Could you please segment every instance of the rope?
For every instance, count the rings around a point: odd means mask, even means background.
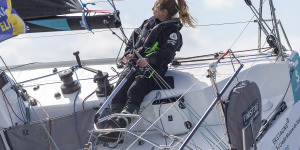
[[[8,104],[9,105],[11,109],[14,114],[20,121],[25,122],[25,121],[20,118],[15,112],[7,98],[1,86],[0,88],[6,105],[7,105],[6,103],[8,103]]]
[[[215,131],[214,133],[214,131],[205,121],[203,126],[210,134],[215,140],[215,141],[219,143],[221,140],[220,147],[221,145],[224,149],[229,148],[226,145],[221,139]],[[201,117],[191,105],[186,101],[182,104],[188,104],[186,105],[185,106],[189,105],[188,106],[188,107],[186,107],[189,112],[190,112],[198,121]],[[191,108],[188,108],[189,106]]]
[[[58,35],[60,34],[48,36],[43,36],[27,37],[16,37],[11,40],[16,39],[18,40],[23,39],[39,38],[47,38],[54,37],[67,36],[80,35],[84,34],[88,34],[91,32],[83,32],[85,33],[80,33],[66,34]],[[249,21],[243,21],[245,22],[239,22],[225,23],[215,24],[211,24],[195,25],[200,27],[207,26],[212,26],[227,25],[231,25],[244,23],[248,23]],[[124,28],[122,27],[123,30],[133,30],[136,28],[126,27]],[[111,31],[109,30],[102,30],[98,31],[92,31],[95,33],[104,32]],[[184,25],[184,28],[188,28],[190,27],[185,27]],[[254,22],[252,21],[250,21],[250,22]],[[118,29],[113,29],[116,30]]]
[[[9,114],[10,119],[12,124],[12,126],[14,126],[13,122],[9,109],[7,105],[6,98],[4,91],[3,92],[2,87],[0,88],[2,93],[3,97],[7,110]]]
[[[28,97],[29,97],[35,100],[40,106],[40,107],[46,115],[47,116],[46,120],[47,124],[46,132],[43,131],[35,127],[29,123],[31,127],[32,127],[38,131],[44,134],[44,135],[48,135],[47,136],[46,140],[43,135],[42,140],[44,141],[48,141],[48,144],[49,148],[47,149],[51,150],[51,139],[50,141],[51,133],[51,119],[49,115],[43,107],[39,100],[37,100],[37,99],[33,97],[28,95]],[[50,134],[47,134],[48,133]]]
[[[113,0],[112,1],[111,3],[110,0],[107,0],[110,5],[112,6],[115,11],[117,11],[117,10],[114,4],[113,5]]]
[[[137,138],[127,149],[131,148],[134,144],[135,143],[148,131],[149,131],[150,128],[153,127],[153,126],[161,117],[157,118],[153,123],[154,124],[152,124],[139,136]],[[198,79],[194,84],[189,87],[183,94],[183,95],[180,96],[177,100],[181,99],[195,84],[199,82]],[[162,116],[166,114],[176,103],[173,103],[162,115]],[[160,76],[161,75],[158,75],[155,71],[155,77],[160,77],[162,79]],[[146,66],[150,66],[148,67],[154,69],[147,63],[148,65]],[[174,90],[170,88],[171,92],[172,91]],[[201,77],[201,78],[205,76],[205,75]],[[173,137],[168,137],[171,138]],[[166,86],[168,86],[167,84]],[[167,134],[166,136],[168,136]],[[138,56],[138,53],[137,54]]]
[[[26,116],[24,112],[25,105],[23,99],[22,101],[19,95],[20,95],[19,91],[15,88],[17,87],[15,83],[16,82],[11,81],[9,77],[8,77],[6,73],[4,73],[4,77],[5,77],[8,82],[9,80],[9,82],[11,86],[15,91],[17,93],[18,103],[22,118],[23,118],[23,121],[26,121]]]
[[[101,0],[103,1],[98,1],[92,3],[96,3],[107,2],[107,0]],[[126,1],[124,0],[113,0],[116,1]]]
[[[80,147],[81,150],[82,150],[82,148],[80,136],[78,130],[77,123],[76,114],[76,110],[75,105],[76,107],[76,101],[81,90],[81,85],[77,74],[75,70],[74,71],[74,72],[76,76],[78,83],[80,87],[77,93],[76,94],[74,101],[73,109],[74,111],[74,118],[75,124],[76,132],[78,139]]]
[[[41,124],[45,130],[45,132],[49,137],[56,148],[58,150],[59,150],[59,149],[57,145],[50,134],[45,126],[42,121],[39,121],[40,124],[41,122]],[[38,120],[41,120],[35,111],[33,107],[32,109],[33,111],[36,116],[37,116]]]

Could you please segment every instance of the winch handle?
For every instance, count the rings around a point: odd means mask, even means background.
[[[219,63],[221,59],[222,59],[227,55],[229,54],[230,50],[229,48],[221,57],[219,57],[216,63]]]
[[[77,63],[78,63],[79,68],[83,68],[82,67],[81,61],[79,55],[79,51],[77,51],[72,54],[75,55]]]

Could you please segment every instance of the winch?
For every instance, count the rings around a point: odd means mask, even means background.
[[[94,77],[94,80],[93,81],[98,84],[96,85],[98,86],[95,91],[96,91],[96,95],[99,97],[103,97],[108,96],[110,95],[113,89],[113,85],[109,84],[108,77],[108,73],[99,71],[98,72]]]
[[[74,81],[72,75],[73,75],[73,71],[72,69],[69,69],[65,70],[59,73],[59,76],[61,80],[64,83],[61,86],[62,93],[64,94],[68,94],[76,92],[80,87],[79,83],[77,82],[79,81]]]

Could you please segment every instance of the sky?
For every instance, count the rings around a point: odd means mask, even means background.
[[[254,15],[250,9],[243,0],[186,0],[189,7],[190,14],[196,18],[199,26],[195,29],[188,27],[183,28],[181,31],[183,38],[183,46],[181,50],[176,56],[181,57],[196,56],[218,52],[225,51],[230,48],[234,51],[257,48],[257,36],[258,28],[257,23],[242,23],[226,25],[209,25],[216,24],[240,22],[246,22],[251,20]],[[8,65],[16,65],[37,62],[47,62],[75,60],[73,53],[75,51],[80,51],[80,55],[81,59],[89,59],[116,58],[121,46],[122,42],[110,32],[106,30],[94,30],[96,34],[86,31],[74,31],[43,33],[37,33],[22,35],[16,37],[0,43],[0,54]],[[293,49],[300,50],[300,8],[300,0],[274,0],[277,16],[281,21],[288,36]],[[153,16],[152,8],[155,0],[124,0],[120,1],[115,1],[116,7],[120,12],[123,28],[135,28],[141,25],[142,21]],[[98,0],[81,0],[85,3],[90,2],[96,2],[96,6],[88,6],[89,9],[111,10],[109,3]],[[271,19],[270,14],[269,1],[264,2],[264,19]],[[252,0],[254,6],[259,9],[259,0]],[[132,29],[125,30],[127,36],[130,36]],[[116,31],[117,34],[121,35],[120,32]],[[265,37],[263,37],[263,44],[265,41]],[[121,53],[123,55],[124,46]],[[1,61],[0,66],[4,66]]]

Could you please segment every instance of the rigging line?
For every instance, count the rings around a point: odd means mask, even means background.
[[[104,3],[105,2],[106,4],[107,0],[103,0],[101,1],[97,1],[92,3],[102,3],[103,2]],[[126,1],[124,0],[113,0],[116,1]]]
[[[85,32],[83,33],[64,34],[60,34],[62,35],[59,34],[50,36],[44,36],[28,37],[15,37],[11,39],[18,39],[16,40],[23,39],[39,38],[59,37],[62,36],[82,35],[83,34],[89,34],[92,32]],[[231,23],[215,24],[211,24],[195,25],[196,26],[200,26],[198,27],[205,26],[210,26],[229,25],[234,24],[247,23],[251,23],[248,21],[244,21],[246,22],[235,22]],[[124,32],[123,30],[133,30],[136,28],[128,27],[123,27],[121,28],[123,29],[120,31]],[[107,30],[95,31],[96,30],[92,31],[95,33],[104,32],[110,31],[111,30]],[[256,21],[252,21],[250,22],[254,22]],[[128,40],[127,36],[126,39]],[[115,30],[117,29],[112,29]],[[188,28],[187,26],[186,28]]]
[[[160,117],[158,118],[154,121],[152,125],[151,125],[139,136],[137,138],[127,149],[131,148],[134,144],[135,143],[140,139],[141,139],[141,138],[145,133],[146,135],[147,130],[148,132],[150,128],[153,127],[154,124],[159,121]],[[179,98],[180,99],[193,87],[200,81],[198,79],[194,84],[189,87]],[[171,108],[172,106],[173,108],[176,103],[173,103],[175,104],[171,104],[173,105],[167,109],[162,115],[165,115]],[[205,75],[205,74],[199,79],[201,80]]]
[[[211,143],[216,145],[209,137],[202,132],[200,131],[198,131],[204,138],[208,144],[209,144],[212,149],[214,149],[212,145],[211,144]],[[207,129],[204,125],[205,128],[212,137],[218,142],[214,137],[212,133],[208,130]],[[195,114],[194,115],[191,111],[191,110],[188,109],[189,112],[193,114],[193,116],[197,119],[198,119]],[[196,144],[195,144],[193,139],[192,138],[193,143],[196,148],[197,150],[197,148]],[[185,114],[187,113],[184,113],[189,120],[190,120],[192,119]],[[195,113],[198,115],[199,115],[197,112]]]
[[[226,146],[228,147],[225,142],[224,143],[221,137],[219,137],[219,135],[209,126],[211,125],[208,125],[204,120],[204,124],[203,126],[210,134],[216,141],[217,142],[221,144],[219,145],[225,145],[226,148]],[[194,116],[198,121],[201,117],[191,105],[186,101],[185,102],[188,106],[189,107],[191,108],[187,110],[193,115],[191,116]],[[225,136],[227,132],[223,132],[225,133],[224,137]],[[220,124],[221,126],[223,125],[221,124]]]
[[[249,25],[251,23],[249,22],[248,22],[244,29],[242,31],[232,45],[231,45],[230,49],[234,48],[233,47],[240,38]],[[255,16],[254,16],[250,19],[253,20]]]
[[[164,102],[162,102],[159,107],[159,118],[161,115],[161,106],[166,103]],[[165,129],[161,118],[160,117],[160,121],[162,128],[162,130],[166,131],[165,130]],[[167,144],[167,140],[165,136],[164,137],[166,146]]]
[[[6,70],[8,70],[13,79],[15,83],[17,83],[16,79],[15,79],[7,65],[3,59],[1,55],[0,56],[0,57],[2,61],[6,68]]]
[[[10,120],[12,124],[13,127],[14,125],[11,114],[7,105],[7,103],[5,99],[5,95],[3,90],[1,89],[3,88],[0,88],[2,93],[3,97],[7,110],[9,114]]]
[[[57,145],[50,134],[45,126],[40,118],[37,114],[34,109],[34,107],[32,107],[32,109],[34,113],[38,119],[38,121],[36,122],[38,122],[42,125],[45,130],[45,133],[47,133],[52,142],[57,150],[59,150],[58,146]]]
[[[35,98],[31,96],[27,95],[29,97],[37,101],[44,113],[46,114],[47,118],[46,117],[48,129],[47,132],[48,130],[50,137],[51,135],[51,119],[49,115],[43,107],[39,100],[38,100]],[[47,137],[48,136],[46,140],[48,139],[49,141],[49,147],[51,150],[51,145],[50,141],[51,142],[49,137],[46,132]],[[46,134],[45,133],[45,132],[42,131],[42,133]]]
[[[143,58],[142,60],[148,65],[146,66],[150,68],[150,70],[154,70],[154,74],[155,72],[154,76],[158,78],[158,79],[166,88],[170,90],[169,93],[170,91],[171,95],[177,95],[175,96],[179,95],[179,94],[175,92],[161,76],[157,73],[156,72],[151,66],[151,65],[147,63]],[[178,107],[174,107],[182,118],[184,119],[184,118],[177,108]],[[165,90],[163,90],[163,91],[170,101],[172,104],[172,102],[169,97]],[[138,58],[142,58],[142,57],[138,52],[134,51],[138,57]],[[163,89],[160,85],[155,78],[154,78],[156,82],[160,87],[162,89]],[[180,98],[175,101],[178,101],[182,98]],[[168,110],[173,107],[173,105],[168,109]],[[173,94],[171,93],[174,92]]]
[[[13,67],[11,66],[9,69],[11,70],[17,69],[23,67],[35,64],[38,62],[32,62],[34,63],[29,63],[21,65],[17,65]],[[3,71],[7,71],[8,69],[4,69]]]
[[[252,71],[252,68],[254,65],[259,56],[259,54],[253,61],[250,67],[246,73],[243,79],[242,80],[243,82],[251,69]],[[263,48],[267,42],[266,40],[265,43],[263,44]],[[270,47],[270,49],[271,49],[271,48]]]
[[[81,32],[69,34],[59,34],[55,35],[43,36],[27,37],[24,37],[14,38],[12,39],[17,39],[17,40],[21,39],[25,39],[38,38],[44,38],[59,37],[68,36],[79,35],[86,34],[90,34],[91,32],[89,32],[91,31],[87,32],[79,33]],[[111,30],[103,30],[95,31],[95,30],[92,32],[96,33],[104,32],[109,31]]]
[[[192,60],[182,61],[178,61],[181,63],[198,62],[201,61],[216,60],[215,58],[212,58],[208,59],[198,59]],[[263,56],[267,56],[272,57],[266,54],[259,54],[257,55],[256,53],[255,55],[251,55],[239,56],[237,58],[247,57],[254,56],[262,56],[258,58],[263,58]],[[227,63],[231,61],[229,61],[225,62],[223,61],[218,63]],[[225,57],[225,59],[228,59],[228,57]],[[249,60],[247,59],[241,59],[244,60]],[[196,68],[198,67],[193,67]],[[250,57],[249,59],[251,59]]]
[[[81,150],[82,150],[81,140],[80,135],[78,129],[76,114],[76,109],[75,105],[76,107],[76,102],[78,98],[79,94],[81,90],[81,86],[78,76],[76,72],[76,70],[74,70],[74,72],[76,76],[78,83],[80,87],[76,94],[73,105],[74,116],[75,126],[76,132],[78,139],[80,147]]]
[[[204,120],[204,124],[203,126],[214,139],[218,144],[219,142],[219,144],[222,148],[223,146],[228,148],[228,147],[225,142],[224,143],[221,137],[219,137],[219,135],[209,126],[211,125],[208,125]],[[187,109],[198,121],[201,117],[191,105],[186,101],[183,103],[186,103],[190,109],[188,107]],[[225,135],[227,132],[224,131]],[[220,125],[221,126],[222,126],[221,122]],[[226,149],[225,147],[224,149]],[[216,112],[217,114],[217,111]]]
[[[220,113],[223,111],[221,107],[223,107],[222,104],[221,100],[219,103],[220,104],[215,105],[218,107],[216,109],[219,111],[215,111],[220,125],[222,127],[223,131],[225,134],[226,135],[228,133],[225,125],[223,124],[226,124],[225,119],[225,115],[224,113]],[[223,142],[220,138],[220,142],[222,141],[222,145],[224,143],[224,145],[228,146]],[[228,141],[227,137],[226,140]]]
[[[125,41],[122,42],[122,43],[119,51],[115,61],[116,61],[116,65],[118,66],[118,62],[121,51],[123,47]]]
[[[253,15],[253,17],[251,19],[250,22],[249,21],[238,37],[234,42],[230,48],[231,50],[232,48],[244,32],[249,25],[250,23],[254,18],[256,16],[256,14]],[[260,7],[261,8],[263,4],[265,3],[266,0],[264,0],[264,1]],[[251,7],[250,7],[251,8]],[[251,9],[252,10],[252,9]],[[259,22],[259,21],[258,22]]]
[[[215,147],[218,143],[223,149],[228,149],[228,147],[218,135],[214,132],[212,128],[210,128],[208,124],[205,122],[204,121],[204,126],[203,126],[214,139],[217,143],[217,144],[213,142],[211,143],[215,144]],[[191,119],[183,110],[183,112],[190,121]],[[198,120],[202,117],[197,118],[195,114],[193,114],[196,119]],[[191,110],[190,110],[187,108],[188,111],[192,113]],[[200,116],[196,111],[195,113],[199,116]],[[184,103],[186,102],[186,101],[182,104],[185,105]],[[220,125],[222,126],[221,122]],[[200,132],[202,135],[201,131]],[[226,133],[225,131],[224,133]],[[212,141],[211,139],[210,141]],[[216,112],[217,114],[217,111]],[[225,147],[227,148],[224,148]]]
[[[269,70],[263,82],[260,87],[261,89],[263,87],[267,79],[270,75],[270,73],[273,68],[277,62],[277,60],[272,64],[272,65]],[[278,59],[280,57],[276,58]]]
[[[142,60],[147,64],[147,68],[148,66],[150,70],[153,71],[154,71],[154,75],[157,76],[157,77],[164,85],[165,83],[165,87],[168,89],[172,90],[172,89],[162,77],[154,70],[150,64],[143,59]],[[138,57],[139,59],[143,58],[135,49],[134,52]],[[177,94],[176,92],[175,94]]]
[[[257,22],[255,21],[250,20],[250,21],[236,22],[221,23],[216,23],[208,24],[204,24],[200,25],[202,24],[196,25],[195,26],[201,27],[210,26],[214,26],[229,25],[242,24],[246,23]],[[191,26],[186,26],[189,27]]]
[[[117,10],[114,4],[113,0],[107,0],[108,3],[112,6],[115,11],[117,11]],[[112,2],[111,3],[111,1],[112,1]]]
[[[2,93],[5,103],[7,102],[9,105],[11,109],[14,114],[20,121],[25,122],[25,121],[20,118],[15,112],[7,98],[1,86],[0,88]]]
[[[176,93],[168,84],[161,76],[157,73],[156,72],[144,59],[141,59],[147,63],[147,67],[149,67],[151,71],[152,69],[154,72],[154,76],[153,78],[157,84],[158,84],[160,88],[168,98],[168,99],[172,104],[172,101],[168,95],[165,90],[163,90],[162,86],[160,84],[155,78],[156,77],[161,83],[165,88],[170,90],[169,93],[170,91],[171,95],[176,95],[174,96],[180,95]],[[177,107],[174,107],[180,116],[184,119],[184,117],[179,111]],[[138,52],[137,55],[140,59],[141,57],[141,56]],[[180,98],[176,100],[176,102],[180,100]],[[170,106],[170,108],[172,107],[174,106]]]
[[[167,97],[171,104],[172,103],[172,99],[171,101],[170,96],[168,96],[167,92],[164,90],[163,89],[160,84],[159,84],[155,78],[153,78],[155,81],[159,86]],[[181,117],[182,118],[184,119],[184,117],[180,112],[177,107],[174,107],[178,113]],[[171,94],[172,95],[175,95],[177,93],[173,94],[172,93],[173,89],[170,88],[170,89],[167,88]],[[175,97],[176,101],[176,102],[173,103],[175,103],[180,100],[181,99],[176,99]],[[168,86],[170,85],[166,84],[165,87],[167,85]],[[172,107],[174,106],[170,106],[170,108]]]
[[[12,89],[15,90],[15,91],[17,94],[18,103],[21,114],[24,121],[26,121],[25,117],[26,119],[26,117],[24,113],[24,110],[25,106],[24,101],[23,101],[17,88],[17,85],[9,78],[5,72],[4,73],[5,77],[9,82]]]
[[[292,75],[291,78],[289,82],[288,86],[281,100],[281,104],[283,102],[285,98],[287,93],[289,90],[291,83],[292,79]],[[266,120],[270,119],[268,118],[271,117],[272,114],[280,109],[282,107],[278,107],[278,108],[273,110],[268,116],[267,118],[266,116]]]
[[[210,56],[214,56],[216,53],[212,54],[210,54],[197,56],[189,57],[176,58],[173,60],[181,60],[192,59],[204,57]],[[261,50],[267,49],[268,50],[272,48],[270,47],[264,47],[266,48],[255,49],[243,50],[237,51],[233,51],[233,53],[239,53],[252,51]],[[221,51],[219,52],[218,53],[218,54],[222,54],[225,52]]]

